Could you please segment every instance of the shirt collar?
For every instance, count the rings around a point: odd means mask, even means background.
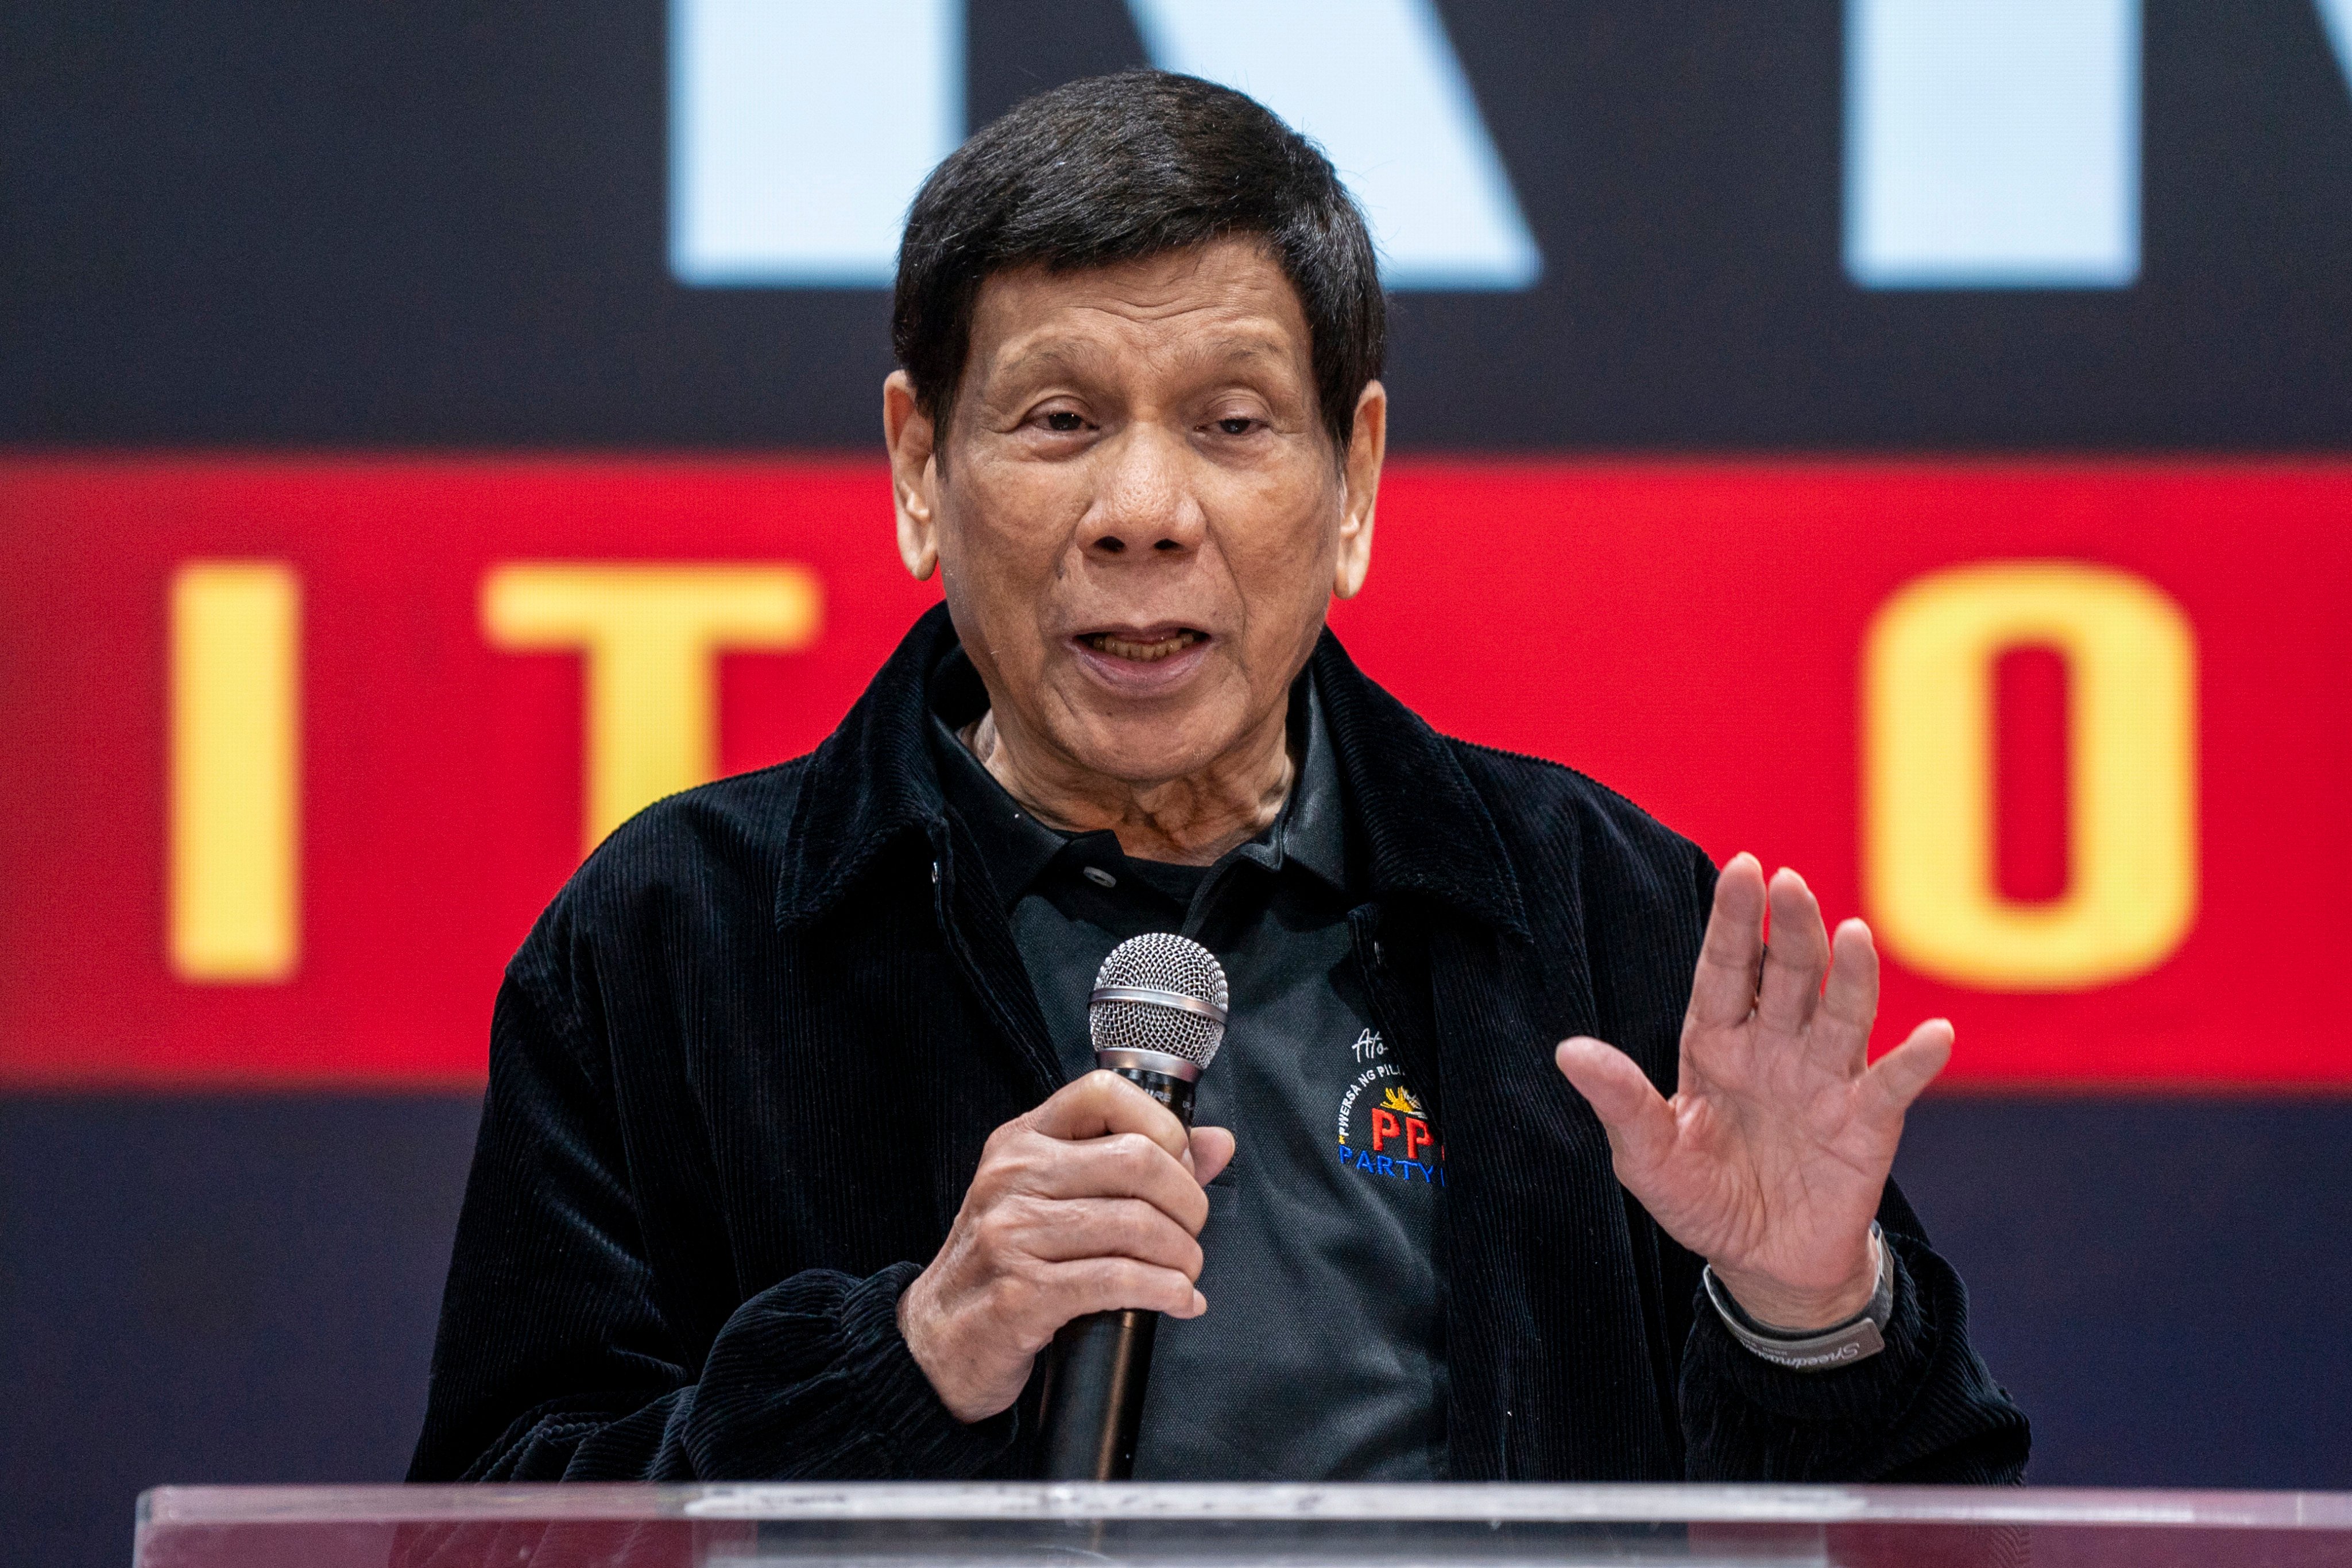
[[[944,797],[976,841],[991,880],[1008,911],[1075,839],[1041,822],[1012,796],[959,739],[959,731],[985,710],[988,697],[968,659],[959,648],[936,671],[931,686],[929,737]],[[1227,859],[1247,859],[1275,873],[1291,861],[1339,891],[1346,888],[1345,831],[1339,772],[1311,672],[1302,672],[1291,690],[1289,722],[1293,755],[1303,758],[1294,786],[1274,824],[1255,839],[1228,852]]]
[[[939,673],[933,686],[929,737],[946,802],[976,841],[990,882],[996,887],[1005,908],[1012,908],[1066,845],[1067,836],[1038,821],[1010,795],[963,745],[957,733],[986,706],[984,690],[980,695],[980,709],[971,708],[965,686],[978,688],[977,675],[959,649]]]

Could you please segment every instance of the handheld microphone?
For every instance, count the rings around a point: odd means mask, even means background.
[[[1099,969],[1088,1009],[1089,1031],[1098,1065],[1137,1084],[1190,1127],[1196,1083],[1224,1036],[1228,1000],[1226,977],[1215,957],[1198,943],[1174,934],[1152,933],[1129,939],[1112,950]],[[1159,1312],[1129,1309],[1084,1315],[1063,1326],[1049,1351],[1042,1396],[1045,1479],[1121,1480],[1130,1479]]]

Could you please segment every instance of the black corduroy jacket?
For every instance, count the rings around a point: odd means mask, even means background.
[[[1008,925],[961,822],[946,808],[925,737],[927,679],[956,641],[943,607],[924,616],[835,733],[808,758],[675,796],[619,829],[560,894],[510,964],[493,1019],[489,1088],[446,1297],[414,1479],[950,1479],[1034,1474],[1034,1414],[1026,1406],[965,1426],[941,1406],[897,1330],[898,1294],[942,1244],[992,1130],[1049,1096],[1064,1077]],[[1791,1373],[1742,1351],[1699,1297],[1700,1261],[1668,1238],[1615,1180],[1602,1126],[1550,1061],[1559,1039],[1589,1032],[1629,1051],[1667,1092],[1715,872],[1703,853],[1626,801],[1567,768],[1443,738],[1365,677],[1327,632],[1312,662],[1340,773],[1354,868],[1353,955],[1387,1039],[1444,1133],[1449,1169],[1437,1227],[1445,1302],[1450,1474],[1458,1479],[2017,1481],[2029,1429],[1968,1344],[1964,1290],[1891,1185],[1880,1216],[1898,1264],[1887,1351],[1835,1372]]]

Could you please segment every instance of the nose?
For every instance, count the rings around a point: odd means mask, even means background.
[[[1186,556],[1200,548],[1206,522],[1189,480],[1187,444],[1171,433],[1139,421],[1097,450],[1100,464],[1093,502],[1082,523],[1082,546],[1092,558],[1150,555]]]

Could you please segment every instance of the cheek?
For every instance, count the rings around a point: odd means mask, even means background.
[[[940,547],[945,589],[962,625],[967,615],[982,616],[1003,639],[1010,628],[1034,617],[1034,611],[1062,570],[1067,535],[1053,524],[1061,514],[1053,494],[1034,494],[1042,487],[976,465],[951,500],[942,505]]]
[[[1336,490],[1300,504],[1294,492],[1270,505],[1263,503],[1255,519],[1247,527],[1232,530],[1228,547],[1244,601],[1265,612],[1281,607],[1318,606],[1328,598],[1337,560],[1339,509]]]

